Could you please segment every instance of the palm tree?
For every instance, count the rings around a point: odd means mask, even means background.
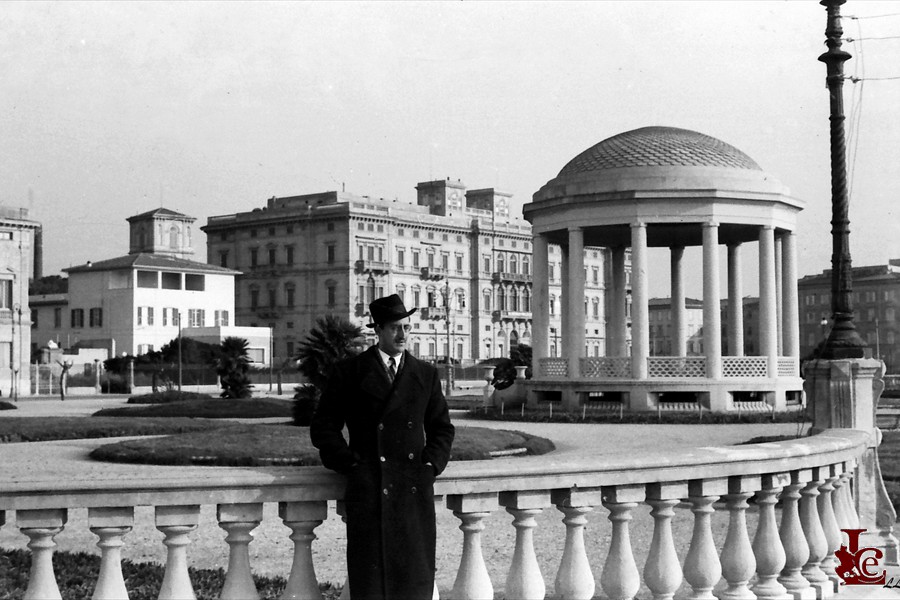
[[[333,366],[338,362],[361,352],[365,345],[362,329],[358,326],[335,315],[327,315],[317,319],[315,325],[300,344],[296,357],[298,369],[308,380],[309,384],[295,387],[294,421],[296,425],[308,426]]]
[[[218,348],[216,363],[216,371],[220,378],[221,384],[223,390],[220,396],[224,398],[249,398],[252,394],[252,386],[248,374],[250,360],[248,350],[249,345],[246,339],[235,337],[226,337]]]

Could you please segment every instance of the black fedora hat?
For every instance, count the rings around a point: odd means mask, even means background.
[[[372,322],[368,324],[368,327],[373,327],[377,324],[381,325],[400,320],[416,312],[417,308],[410,310],[406,310],[402,300],[396,293],[391,295],[374,300],[369,306]]]

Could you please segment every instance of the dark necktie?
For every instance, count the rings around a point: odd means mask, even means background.
[[[389,360],[388,371],[391,382],[393,382],[396,376],[396,365],[394,357],[390,357]]]

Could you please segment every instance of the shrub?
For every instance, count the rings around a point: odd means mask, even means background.
[[[303,384],[294,387],[295,393],[293,397],[293,421],[296,426],[309,426],[318,404],[319,399],[321,395],[320,391],[313,384]]]
[[[127,403],[130,404],[162,404],[189,400],[206,399],[212,399],[211,395],[202,393],[172,390],[165,391],[129,397]]]
[[[0,400],[0,410],[14,410],[18,408],[17,406],[12,403],[5,401]]]
[[[147,435],[160,435],[203,430],[222,426],[222,422],[209,420],[168,418],[164,419],[143,418],[139,419],[65,417],[17,417],[13,418],[0,419],[0,443],[36,442],[43,441]]]

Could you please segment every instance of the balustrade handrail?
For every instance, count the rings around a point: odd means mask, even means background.
[[[736,446],[683,449],[676,453],[642,452],[599,460],[593,456],[567,456],[565,461],[555,461],[546,457],[515,458],[515,469],[511,470],[507,461],[482,461],[451,464],[435,484],[436,495],[453,495],[510,491],[546,490],[673,482],[783,472],[855,460],[875,441],[869,433],[860,430],[832,429],[811,436],[787,441]],[[104,470],[103,475],[71,481],[57,477],[43,478],[37,473],[5,482],[0,492],[0,510],[78,508],[128,506],[175,506],[195,504],[319,501],[340,499],[344,489],[344,478],[321,467],[176,467],[168,468],[146,467],[150,474],[144,475],[127,465],[112,465],[122,469]]]

